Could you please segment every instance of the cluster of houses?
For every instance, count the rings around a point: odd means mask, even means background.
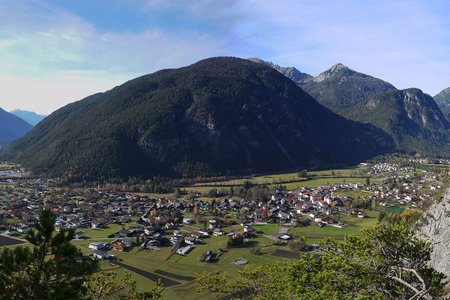
[[[248,225],[227,234],[232,237],[238,235],[250,237],[255,233],[250,224],[278,223],[288,226],[306,226],[311,224],[341,228],[347,226],[339,220],[342,214],[353,215],[358,218],[365,218],[364,212],[351,206],[357,200],[344,194],[359,192],[365,200],[375,201],[377,205],[386,206],[397,204],[419,207],[432,198],[431,192],[441,187],[430,172],[425,172],[425,178],[400,181],[394,187],[387,183],[370,185],[352,183],[327,185],[311,188],[303,188],[291,191],[275,191],[268,200],[226,198],[204,201],[194,197],[189,199],[169,198],[154,199],[144,195],[92,189],[63,189],[42,180],[24,180],[14,179],[0,180],[0,224],[5,232],[12,235],[23,235],[33,226],[42,208],[50,209],[56,216],[56,229],[67,228],[74,228],[78,239],[85,238],[84,230],[103,228],[111,224],[123,224],[133,221],[137,225],[125,227],[109,237],[115,239],[109,244],[93,242],[88,245],[98,256],[110,258],[107,250],[127,251],[136,246],[146,249],[155,249],[166,245],[174,247],[174,253],[186,256],[204,237],[224,235],[223,227],[234,224]],[[410,167],[404,167],[397,164],[382,163],[367,165],[367,171],[375,174],[382,173],[411,172]],[[203,229],[193,230],[179,230],[183,226],[191,226],[195,223],[201,223]],[[423,192],[424,189],[432,191],[428,194]]]
[[[404,173],[411,172],[415,169],[413,167],[406,165],[401,165],[397,163],[389,163],[383,162],[385,163],[381,163],[366,165],[369,167],[367,172],[369,173],[367,174],[376,174],[395,173]]]

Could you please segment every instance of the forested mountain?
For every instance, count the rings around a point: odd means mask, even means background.
[[[394,139],[397,149],[406,152],[417,152],[428,153],[439,156],[450,155],[449,136],[450,125],[431,96],[424,94],[420,89],[407,89],[405,90],[395,90],[378,94],[353,106],[342,112],[343,115],[350,119],[369,123],[374,125],[388,133]]]
[[[34,126],[46,117],[46,115],[41,115],[31,111],[21,110],[17,109],[10,112],[33,126]]]
[[[319,102],[333,111],[339,114],[369,97],[379,93],[388,91],[395,90],[394,86],[386,82],[368,75],[357,72],[341,64],[336,64],[329,69],[315,77],[307,82],[300,85],[305,91],[315,98]]]
[[[311,78],[298,85],[322,104],[340,115],[349,119],[373,125],[389,134],[394,141],[398,151],[413,153],[427,153],[440,156],[450,156],[450,126],[440,109],[431,96],[425,94],[418,89],[397,90],[394,86],[382,80],[355,71],[341,64],[337,64],[315,77]],[[450,88],[436,96],[442,108],[450,109],[450,102],[445,99],[450,99]]]
[[[435,101],[438,105],[443,113],[450,122],[450,87],[443,90],[439,93],[433,97]]]
[[[37,172],[42,172],[51,176],[64,176],[75,179],[98,179],[115,177],[164,175],[171,176],[201,176],[235,173],[270,172],[320,166],[354,163],[393,149],[393,142],[384,132],[370,125],[347,120],[333,113],[318,103],[290,80],[271,68],[242,59],[223,57],[207,59],[180,69],[164,70],[132,80],[107,92],[96,94],[57,110],[37,125],[30,133],[7,148],[2,155],[12,158]]]
[[[31,131],[32,126],[26,122],[12,114],[7,112],[0,108],[0,147],[5,145],[21,137],[26,134],[30,129]]]

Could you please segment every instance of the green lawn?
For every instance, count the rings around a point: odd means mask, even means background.
[[[286,187],[286,189],[291,190],[298,189],[302,187],[315,187],[325,185],[330,185],[352,183],[356,183],[365,184],[366,178],[364,177],[327,177],[321,178],[308,180],[302,179],[297,178],[291,182],[280,184]],[[199,185],[200,184],[189,187],[184,188],[188,191],[193,192],[199,192],[203,194],[208,193],[211,189],[215,188],[220,189],[228,189],[229,187],[220,185],[242,185],[243,182],[241,182],[238,180],[216,183],[216,185],[212,185],[212,183]],[[274,188],[281,183],[266,182],[270,188]],[[261,184],[261,182],[251,181],[255,184]]]
[[[351,177],[335,178],[329,177],[331,178],[325,178],[313,179],[299,182],[295,182],[283,184],[288,190],[297,189],[301,188],[302,187],[314,187],[326,185],[344,184],[349,183],[365,183],[366,178],[364,177]]]
[[[336,196],[344,196],[351,197],[355,199],[366,196],[370,196],[373,193],[360,190],[349,190],[347,191],[338,191],[333,194]]]
[[[346,235],[350,235],[359,234],[362,229],[375,225],[378,221],[378,212],[370,211],[366,212],[367,216],[366,218],[358,218],[354,216],[341,216],[341,221],[350,226],[342,228],[338,228],[331,226],[326,226],[321,228],[314,223],[308,226],[304,227],[295,227],[289,229],[289,233],[295,236],[304,236],[308,243],[312,243],[324,238],[329,237],[336,239],[343,239]]]
[[[393,207],[389,207],[385,208],[385,211],[389,213],[398,214],[400,214],[406,209],[402,207],[392,206]]]
[[[14,164],[10,164],[0,163],[0,169],[4,169],[6,168],[8,169],[14,167],[16,166]]]
[[[313,171],[307,173],[314,176],[336,176],[351,177],[365,169],[359,166],[354,166],[356,167],[341,169],[336,169],[317,171]]]
[[[286,246],[274,246],[272,240],[259,234],[251,240],[253,247],[243,248],[225,249],[229,238],[225,236],[207,238],[186,256],[181,256],[177,254],[171,254],[171,247],[163,247],[159,250],[141,250],[136,247],[129,252],[109,251],[125,263],[152,273],[157,269],[185,276],[193,276],[197,273],[206,270],[213,272],[226,272],[233,276],[243,267],[234,265],[234,260],[238,258],[244,258],[248,260],[251,267],[279,261],[284,259],[270,254],[277,249],[291,250]],[[357,234],[364,228],[377,223],[377,212],[368,212],[369,218],[361,219],[350,216],[344,216],[340,219],[350,226],[342,229],[327,226],[321,229],[317,226],[297,227],[288,229],[290,233],[296,236],[305,236],[309,244],[325,237],[330,237],[343,240],[345,234]],[[199,294],[195,292],[197,288],[196,283],[177,280],[183,284],[165,289],[166,299],[215,299],[211,294]],[[200,263],[200,256],[209,249],[216,253],[221,248],[227,250],[222,255],[217,263]],[[278,224],[253,225],[257,231],[266,234],[275,234],[280,228]],[[139,275],[132,273],[137,282],[138,290],[147,290],[154,286],[154,283]],[[75,242],[83,248],[85,253],[89,253],[87,246],[90,240]],[[256,247],[261,248],[263,255],[258,256],[249,252]],[[195,226],[182,226],[181,230],[190,231],[199,229]],[[106,270],[114,268],[102,262],[102,269]],[[235,226],[227,229],[228,232],[241,226]],[[121,268],[113,270],[120,273],[125,271]]]
[[[277,184],[281,182],[299,182],[305,179],[303,178],[299,178],[297,172],[291,172],[291,173],[264,175],[252,177],[241,178],[223,181],[219,181],[204,183],[198,183],[193,185],[192,188],[198,187],[202,189],[208,188],[208,191],[210,186],[221,186],[242,185],[246,181],[250,181],[255,184]],[[341,177],[351,177],[355,175],[357,171],[363,170],[360,166],[355,166],[357,167],[342,169],[335,169],[331,170],[315,171],[308,172],[309,175],[320,177],[328,177],[332,176]]]
[[[263,234],[271,235],[277,233],[281,226],[277,224],[265,224],[263,225],[254,225],[253,227],[258,233],[259,231],[263,232]]]
[[[114,224],[110,224],[106,227],[108,228],[90,229],[82,230],[87,238],[106,238],[110,235],[122,230],[123,226],[122,225]],[[129,225],[125,225],[126,229]]]
[[[158,269],[185,276],[195,276],[196,273],[206,270],[213,272],[227,272],[232,275],[236,275],[239,270],[243,268],[242,266],[237,266],[233,263],[236,258],[244,258],[248,260],[250,265],[256,266],[273,262],[283,259],[270,254],[280,246],[272,246],[272,240],[266,238],[262,236],[255,237],[252,241],[256,247],[261,247],[264,254],[259,256],[249,253],[253,247],[244,248],[226,249],[227,242],[229,238],[225,236],[216,237],[214,236],[204,240],[204,243],[199,245],[186,256],[181,256],[177,254],[171,255],[171,247],[163,247],[159,250],[141,250],[136,247],[128,252],[123,252],[111,250],[110,253],[118,257],[122,262],[149,272],[153,272]],[[174,279],[182,283],[182,285],[166,288],[164,294],[167,299],[215,299],[211,294],[198,294],[194,291],[197,289],[195,282],[188,282]],[[221,255],[218,262],[209,264],[200,262],[200,256],[209,249],[216,253],[221,247],[227,251]],[[137,274],[130,272],[137,282],[137,286],[139,290],[148,290],[155,285],[153,282]],[[123,274],[125,269],[113,267],[104,262],[101,262],[101,269],[114,271]],[[91,252],[87,247],[89,241],[79,241],[75,243],[82,247],[83,252],[87,254]]]

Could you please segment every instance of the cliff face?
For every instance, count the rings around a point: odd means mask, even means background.
[[[429,242],[433,245],[433,251],[430,263],[435,269],[443,273],[448,277],[450,277],[450,187],[446,192],[444,198],[441,202],[433,204],[426,213],[426,220],[418,229],[417,233],[418,237]]]

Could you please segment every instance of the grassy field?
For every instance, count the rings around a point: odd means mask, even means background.
[[[358,234],[365,228],[370,227],[374,225],[378,222],[378,212],[372,211],[366,212],[367,216],[366,218],[358,218],[354,216],[342,216],[341,221],[349,226],[342,228],[338,228],[331,226],[326,226],[321,228],[314,224],[309,226],[303,227],[295,227],[290,229],[289,232],[291,234],[298,237],[303,236],[306,238],[307,243],[311,243],[316,242],[323,238],[330,237],[335,239],[340,240],[344,239],[345,235],[353,235]]]
[[[177,254],[171,254],[171,247],[162,247],[158,250],[142,250],[137,247],[128,252],[122,252],[111,250],[110,253],[115,255],[122,263],[153,273],[158,269],[178,275],[194,277],[196,273],[206,270],[212,272],[226,272],[233,276],[244,267],[236,266],[233,262],[240,257],[249,260],[249,266],[257,266],[286,259],[271,254],[277,249],[291,250],[286,246],[273,246],[273,240],[263,236],[277,233],[282,226],[275,224],[253,225],[258,234],[250,240],[252,247],[227,249],[228,236],[211,237],[207,238],[186,256],[181,256]],[[290,228],[288,232],[297,237],[304,236],[310,244],[326,237],[331,237],[339,240],[348,234],[357,234],[364,228],[377,223],[377,212],[368,212],[368,218],[361,219],[350,216],[341,217],[342,221],[350,226],[341,229],[327,226],[320,229],[316,224],[305,227]],[[212,295],[204,293],[199,295],[196,291],[197,287],[195,282],[176,279],[168,277],[182,284],[166,288],[164,294],[167,299],[199,299],[215,299]],[[200,262],[200,256],[208,250],[216,252],[220,249],[226,249],[217,262],[208,264]],[[114,231],[120,230],[121,226],[111,225],[109,229],[86,231],[87,235],[93,237],[98,241]],[[136,281],[139,290],[149,290],[155,283],[144,277],[133,272],[130,272]],[[125,269],[102,262],[101,266],[102,270],[109,270],[123,274]],[[73,242],[81,247],[86,254],[92,253],[87,247],[92,240],[82,240]],[[198,226],[182,226],[180,230],[187,232],[198,230]],[[260,248],[264,254],[259,256],[251,253],[251,249]],[[228,232],[242,227],[237,225],[225,229]]]
[[[369,192],[361,190],[350,190],[346,191],[340,191],[334,192],[334,195],[337,196],[346,196],[351,197],[355,199],[366,196],[370,196],[371,194],[371,192]]]
[[[15,165],[13,164],[0,163],[0,169],[9,169],[13,167],[15,167]]]
[[[227,272],[232,275],[236,275],[239,270],[243,268],[242,266],[237,266],[232,262],[239,258],[244,258],[248,260],[250,265],[255,266],[272,262],[278,261],[282,258],[271,255],[274,250],[279,248],[279,246],[271,246],[273,241],[260,235],[252,240],[252,244],[262,248],[264,254],[259,256],[249,253],[253,247],[231,249],[222,254],[218,262],[209,264],[200,262],[200,256],[209,249],[216,253],[221,248],[225,249],[228,239],[227,235],[219,237],[212,237],[205,239],[204,243],[197,245],[195,249],[186,256],[181,256],[177,254],[171,255],[171,247],[163,247],[159,250],[140,250],[137,246],[128,252],[122,252],[111,250],[110,253],[118,257],[122,263],[153,273],[158,269],[179,275],[194,277],[196,273],[206,270],[214,272]],[[165,298],[170,299],[215,299],[210,294],[198,294],[194,291],[197,287],[194,282],[185,281],[174,279],[182,284],[165,289]],[[141,290],[147,290],[154,286],[153,282],[143,276],[130,272],[136,280],[138,289]],[[109,270],[123,274],[125,269],[112,266],[105,262],[101,262],[101,266],[102,270]],[[90,241],[74,241],[87,254],[91,252],[87,247]],[[271,228],[264,231],[271,232]]]
[[[351,183],[355,183],[364,184],[367,178],[363,177],[326,177],[324,178],[319,178],[307,180],[305,179],[296,179],[296,181],[289,182],[285,183],[271,183],[267,182],[270,188],[274,188],[281,184],[283,186],[287,188],[285,189],[292,190],[299,189],[303,187],[316,187],[324,185],[345,184]],[[189,187],[185,187],[185,190],[189,192],[199,192],[203,194],[208,193],[211,189],[215,188],[220,189],[220,188],[227,189],[232,185],[236,185],[243,184],[238,181],[230,181],[226,183],[224,182],[218,183],[214,183],[217,185],[209,184],[203,185],[197,184]],[[253,183],[258,184],[264,184],[262,183],[256,183],[252,181]]]
[[[385,210],[386,212],[396,214],[400,214],[406,209],[402,207],[391,206],[393,207],[387,207]]]
[[[205,186],[224,186],[243,185],[245,181],[249,181],[255,184],[275,184],[291,182],[299,182],[307,179],[299,177],[297,172],[292,173],[276,174],[242,178],[230,180],[222,181],[218,181],[203,183],[198,183],[193,185],[193,187],[198,186],[204,187]],[[358,171],[363,170],[359,167],[352,167],[354,168],[342,169],[335,169],[331,170],[315,171],[307,172],[307,174],[313,177],[355,177],[362,175],[357,175]]]
[[[286,186],[287,190],[298,189],[302,187],[314,187],[326,185],[342,184],[351,183],[360,183],[360,184],[365,182],[365,177],[347,177],[337,178],[331,177],[329,178],[322,178],[307,180],[299,182],[295,182],[283,184],[281,185]]]
[[[89,229],[83,230],[84,233],[86,237],[91,238],[106,238],[110,235],[122,230],[123,226],[122,225],[114,224],[110,224],[105,228],[93,229]],[[129,226],[125,226],[126,228]]]

